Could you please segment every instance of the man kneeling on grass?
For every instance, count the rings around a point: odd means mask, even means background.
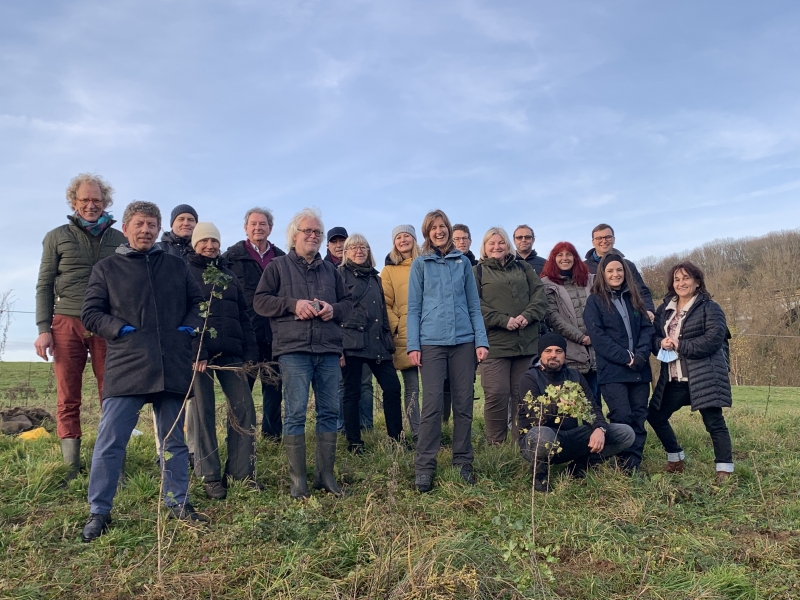
[[[188,500],[188,451],[184,439],[184,415],[182,404],[192,378],[192,337],[202,324],[199,305],[205,298],[183,259],[168,254],[154,244],[161,225],[160,211],[154,203],[134,201],[124,211],[122,230],[128,241],[117,249],[115,254],[97,263],[91,273],[82,310],[82,321],[85,328],[107,340],[103,410],[92,460],[88,494],[91,515],[83,530],[82,541],[89,542],[103,534],[111,521],[110,513],[124,459],[126,447],[144,404],[152,403],[160,446],[160,457],[163,468],[162,493],[171,517],[189,521],[208,521],[195,512]]]
[[[588,466],[616,454],[629,447],[634,442],[634,432],[629,425],[607,423],[597,402],[583,376],[576,370],[566,365],[566,338],[554,333],[549,333],[540,337],[538,346],[539,358],[533,360],[530,369],[520,378],[519,389],[520,397],[525,397],[529,391],[534,400],[545,394],[548,385],[561,386],[568,381],[580,384],[586,398],[590,402],[594,418],[592,422],[582,424],[574,417],[559,415],[556,403],[542,406],[537,415],[536,406],[521,401],[518,416],[520,433],[519,444],[524,458],[532,464],[535,491],[549,492],[548,474],[550,464],[571,462],[567,471],[577,478],[583,477]]]

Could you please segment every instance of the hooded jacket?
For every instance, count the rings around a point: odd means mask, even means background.
[[[480,301],[470,261],[456,248],[444,256],[438,253],[424,254],[414,259],[409,276],[407,332],[407,352],[419,351],[423,345],[449,346],[466,343],[474,343],[476,347],[490,348],[480,308]]]
[[[523,260],[518,260],[511,256],[504,261],[493,258],[482,259],[473,269],[479,289],[481,311],[490,347],[488,359],[524,356],[531,356],[537,353],[539,334],[539,323],[543,320],[547,306],[544,287],[532,267]],[[519,315],[524,316],[529,323],[527,327],[511,331],[507,329],[508,320]]]
[[[708,294],[700,293],[695,299],[684,318],[680,330],[677,353],[681,362],[681,370],[688,378],[691,407],[692,411],[717,407],[730,407],[732,403],[731,387],[725,350],[727,335],[726,319],[722,308]],[[666,335],[665,326],[674,311],[666,308],[672,298],[668,297],[658,309],[654,323],[653,352],[657,354]],[[651,399],[652,409],[659,409],[666,384],[670,377],[668,363],[661,363],[660,375]]]
[[[596,354],[599,384],[618,383],[633,383],[650,382],[652,378],[649,361],[654,329],[647,315],[635,310],[631,304],[629,291],[626,286],[619,294],[619,299],[626,309],[630,324],[632,344],[635,363],[630,368],[629,339],[627,329],[618,309],[613,303],[610,307],[597,295],[591,294],[587,300],[583,317]]]
[[[269,317],[273,336],[273,356],[297,352],[342,354],[343,348],[341,323],[347,320],[352,312],[353,299],[336,268],[328,261],[324,261],[318,252],[310,264],[292,249],[287,255],[275,258],[265,269],[255,294],[253,305],[256,312],[262,316]],[[333,318],[327,322],[319,318],[300,320],[295,318],[295,308],[298,300],[303,299],[311,301],[316,298],[331,304],[333,308]]]
[[[229,268],[237,277],[244,293],[252,326],[259,345],[272,343],[272,333],[269,319],[256,313],[253,307],[254,296],[263,272],[259,264],[248,252],[246,246],[247,240],[243,240],[229,247],[222,256],[229,264]],[[272,244],[276,258],[286,254],[283,250]]]
[[[655,311],[654,303],[650,289],[645,283],[635,264],[631,261],[625,258],[623,253],[613,247],[608,253],[616,254],[624,259],[631,272],[632,276],[636,282],[643,301],[647,310],[651,312]],[[599,263],[601,259],[596,259],[594,248],[586,253],[584,262],[588,268],[591,274],[596,274]]]
[[[152,394],[162,392],[187,394],[192,377],[192,335],[177,329],[184,326],[194,329],[202,327],[199,305],[204,299],[201,290],[182,259],[166,253],[157,245],[144,254],[125,245],[119,247],[114,255],[95,265],[88,283],[81,318],[86,329],[108,340],[105,369],[104,397]],[[133,326],[135,331],[120,338],[119,333],[124,326]]]
[[[187,238],[179,236],[170,230],[162,234],[161,240],[157,245],[161,247],[166,253],[182,258],[186,261],[188,256],[193,250],[191,243],[191,236]]]
[[[588,298],[591,293],[591,287],[595,276],[590,274],[587,286],[581,287],[575,284],[571,277],[562,277],[562,285],[557,284],[544,276],[541,281],[545,287],[548,306],[546,319],[549,327],[555,332],[563,336],[567,340],[566,364],[584,374],[597,367],[593,346],[582,346],[581,341],[588,333],[584,319],[584,311]]]
[[[36,320],[39,333],[50,332],[54,313],[71,317],[80,318],[86,289],[93,267],[101,260],[114,254],[117,248],[128,241],[119,230],[112,228],[113,219],[99,237],[99,242],[91,239],[91,234],[85,230],[74,215],[69,215],[67,224],[58,227],[47,233],[43,241],[43,250],[36,289]]]
[[[210,300],[206,330],[201,348],[199,335],[193,338],[193,356],[199,356],[199,360],[213,360],[217,357],[224,358],[233,358],[246,362],[257,362],[259,358],[258,348],[249,315],[246,299],[238,279],[229,268],[229,263],[222,257],[212,259],[192,252],[187,256],[189,269],[199,286],[206,302]],[[232,279],[225,290],[214,286],[214,292],[222,297],[211,297],[212,285],[204,282],[203,273],[210,264],[214,264],[217,268]],[[211,329],[215,330],[215,336],[211,337]]]
[[[349,318],[341,323],[343,335],[343,345],[345,356],[352,356],[379,361],[391,360],[395,349],[389,323],[381,279],[376,269],[367,270],[358,267],[346,259],[338,269],[343,280],[353,299],[353,310]]]
[[[396,265],[387,257],[387,263],[381,273],[381,277],[390,331],[393,336],[394,345],[396,349],[393,358],[395,368],[399,370],[414,368],[409,359],[406,351],[407,341],[408,287],[409,276],[413,259],[409,257]]]

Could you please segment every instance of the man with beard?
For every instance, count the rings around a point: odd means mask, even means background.
[[[634,442],[634,431],[626,424],[608,424],[584,377],[576,370],[566,366],[566,340],[560,334],[548,333],[540,337],[538,346],[539,359],[534,358],[531,368],[520,378],[519,391],[521,399],[530,391],[533,400],[544,394],[548,385],[561,386],[567,381],[579,383],[592,406],[594,414],[594,422],[579,424],[576,418],[558,416],[556,403],[542,407],[541,414],[537,415],[529,404],[522,399],[519,406],[519,444],[524,458],[531,463],[534,476],[534,487],[537,492],[549,492],[549,465],[570,462],[569,472],[576,477],[582,477],[589,465],[615,455],[629,447]],[[559,450],[554,452],[553,444],[557,442]]]

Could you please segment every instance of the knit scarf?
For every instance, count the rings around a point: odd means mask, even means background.
[[[76,213],[75,216],[83,228],[93,236],[99,236],[106,228],[110,226],[114,216],[104,211],[97,222],[89,222],[85,220]]]
[[[349,259],[346,259],[346,267],[350,269],[356,273],[362,276],[368,276],[372,274],[373,269],[370,265],[366,263],[359,265]]]

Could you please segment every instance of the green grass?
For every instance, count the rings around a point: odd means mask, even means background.
[[[466,488],[449,465],[450,449],[441,450],[435,491],[422,497],[413,490],[413,455],[383,442],[383,421],[376,409],[376,430],[364,436],[370,449],[364,457],[352,457],[340,446],[336,471],[348,494],[342,499],[315,493],[307,503],[290,500],[288,470],[281,446],[262,440],[258,448],[257,472],[267,491],[255,494],[235,484],[224,502],[207,501],[200,482],[193,478],[191,492],[195,505],[211,517],[213,524],[206,529],[166,523],[162,577],[158,579],[156,519],[158,479],[149,413],[138,425],[145,434],[130,441],[127,485],[117,494],[112,530],[93,544],[82,544],[78,538],[87,514],[87,474],[83,474],[63,490],[58,484],[65,470],[55,438],[26,443],[0,436],[0,596],[18,598],[390,598],[394,599],[531,598],[755,599],[800,598],[800,389],[772,388],[766,416],[767,388],[734,388],[734,408],[725,413],[733,436],[737,474],[724,486],[713,485],[713,451],[699,415],[683,410],[674,417],[675,429],[687,453],[687,472],[679,476],[662,475],[664,456],[653,434],[648,438],[644,466],[650,477],[627,478],[606,468],[579,482],[554,475],[554,493],[536,497],[537,536],[531,540],[531,477],[513,444],[491,449],[483,442],[482,402],[476,402],[474,439],[479,485]],[[54,410],[55,400],[48,364],[0,363],[0,405],[38,405]],[[87,400],[83,461],[90,460],[98,414],[96,401]],[[313,438],[309,438],[309,469],[313,461]],[[531,550],[537,558],[538,570],[531,564]]]

